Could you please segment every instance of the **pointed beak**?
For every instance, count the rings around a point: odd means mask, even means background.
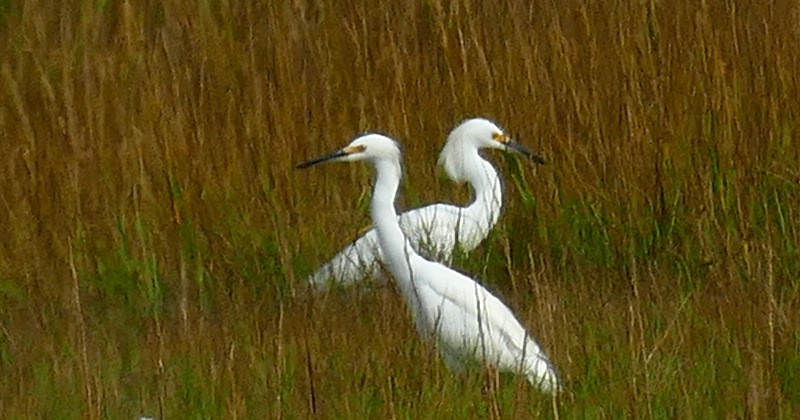
[[[546,160],[540,156],[535,154],[531,152],[519,143],[510,139],[504,143],[508,150],[518,154],[522,155],[536,163],[541,164],[545,164]]]
[[[317,164],[332,160],[343,157],[349,154],[342,148],[323,156],[315,158],[305,162],[296,165],[296,168],[300,169],[304,169]]]

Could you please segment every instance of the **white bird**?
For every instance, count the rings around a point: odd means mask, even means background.
[[[301,169],[327,161],[368,161],[375,167],[376,177],[372,194],[371,215],[377,231],[379,245],[387,265],[408,305],[418,332],[425,340],[435,339],[448,367],[457,370],[470,360],[477,360],[505,371],[519,372],[525,375],[529,382],[546,392],[556,394],[561,388],[557,372],[544,353],[520,323],[509,308],[476,281],[439,263],[430,261],[417,254],[401,229],[395,209],[394,202],[401,177],[401,152],[398,144],[390,138],[376,134],[369,134],[355,139],[349,145],[330,154],[298,165]]]
[[[456,247],[465,252],[472,251],[485,239],[498,220],[502,205],[502,183],[493,165],[479,154],[480,149],[498,149],[519,153],[539,163],[545,163],[542,158],[533,154],[507,136],[493,123],[481,117],[464,121],[450,133],[438,161],[450,178],[457,182],[468,182],[475,191],[474,199],[470,205],[463,207],[441,203],[434,204],[404,212],[400,217],[399,224],[414,248],[424,256],[447,264],[451,263]],[[376,230],[371,229],[346,247],[309,277],[308,281],[318,290],[323,290],[332,282],[347,285],[357,283],[369,278],[380,278],[382,257]]]

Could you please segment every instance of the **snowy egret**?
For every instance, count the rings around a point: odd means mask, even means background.
[[[531,153],[518,143],[507,136],[493,123],[481,117],[462,122],[450,133],[438,161],[450,178],[457,182],[468,182],[474,190],[474,200],[466,207],[440,203],[404,212],[400,217],[401,228],[411,242],[413,247],[424,256],[440,262],[450,263],[457,245],[465,252],[472,251],[485,239],[498,220],[502,205],[502,186],[495,167],[480,155],[480,149],[500,149],[521,154],[538,163],[545,163],[542,158]],[[382,258],[376,231],[371,229],[346,247],[312,274],[307,280],[319,290],[324,290],[329,283],[352,284],[368,278],[379,278]]]
[[[425,339],[435,339],[448,367],[458,370],[469,360],[478,360],[502,370],[523,373],[532,384],[549,393],[557,393],[560,389],[558,375],[545,354],[530,336],[509,308],[476,281],[441,264],[421,257],[413,248],[401,229],[394,204],[401,177],[401,152],[398,144],[390,138],[376,134],[369,134],[357,138],[347,146],[328,155],[299,164],[298,169],[329,161],[368,161],[374,166],[376,175],[372,194],[371,215],[377,231],[379,245],[386,263],[408,305],[418,332]]]

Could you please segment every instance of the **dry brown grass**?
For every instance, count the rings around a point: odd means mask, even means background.
[[[0,148],[3,159],[0,174],[0,417],[74,417],[323,417],[547,416],[636,417],[795,417],[800,411],[800,283],[799,238],[800,6],[793,1],[615,2],[388,2],[50,2],[26,0],[0,7]],[[449,128],[471,115],[489,116],[551,163],[537,169],[498,155],[492,156],[507,177],[507,208],[496,234],[460,267],[484,278],[508,300],[561,369],[570,390],[554,406],[515,378],[454,377],[414,334],[401,299],[390,287],[310,296],[301,279],[367,224],[367,169],[343,165],[302,173],[292,170],[298,161],[341,145],[363,130],[381,130],[403,141],[407,159],[403,205],[469,198],[465,187],[453,188],[434,167],[435,157]]]

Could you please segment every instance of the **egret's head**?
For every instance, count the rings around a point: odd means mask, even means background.
[[[448,138],[446,147],[452,143],[461,143],[472,147],[478,149],[490,148],[513,152],[527,157],[537,163],[543,164],[545,162],[543,158],[530,152],[520,144],[512,139],[500,128],[494,123],[486,119],[480,118],[473,118],[465,121],[459,124],[451,133]]]
[[[453,180],[460,181],[467,179],[465,175],[471,168],[465,167],[471,156],[477,157],[478,149],[498,149],[520,154],[537,163],[544,164],[545,160],[539,156],[532,153],[520,144],[512,139],[501,129],[491,121],[481,118],[475,118],[464,121],[452,130],[440,155],[439,163]]]
[[[399,162],[401,153],[399,145],[392,139],[383,135],[377,134],[367,134],[357,138],[346,146],[326,155],[298,164],[296,168],[306,168],[324,162],[335,162],[339,161],[346,162],[362,161],[391,160]]]

